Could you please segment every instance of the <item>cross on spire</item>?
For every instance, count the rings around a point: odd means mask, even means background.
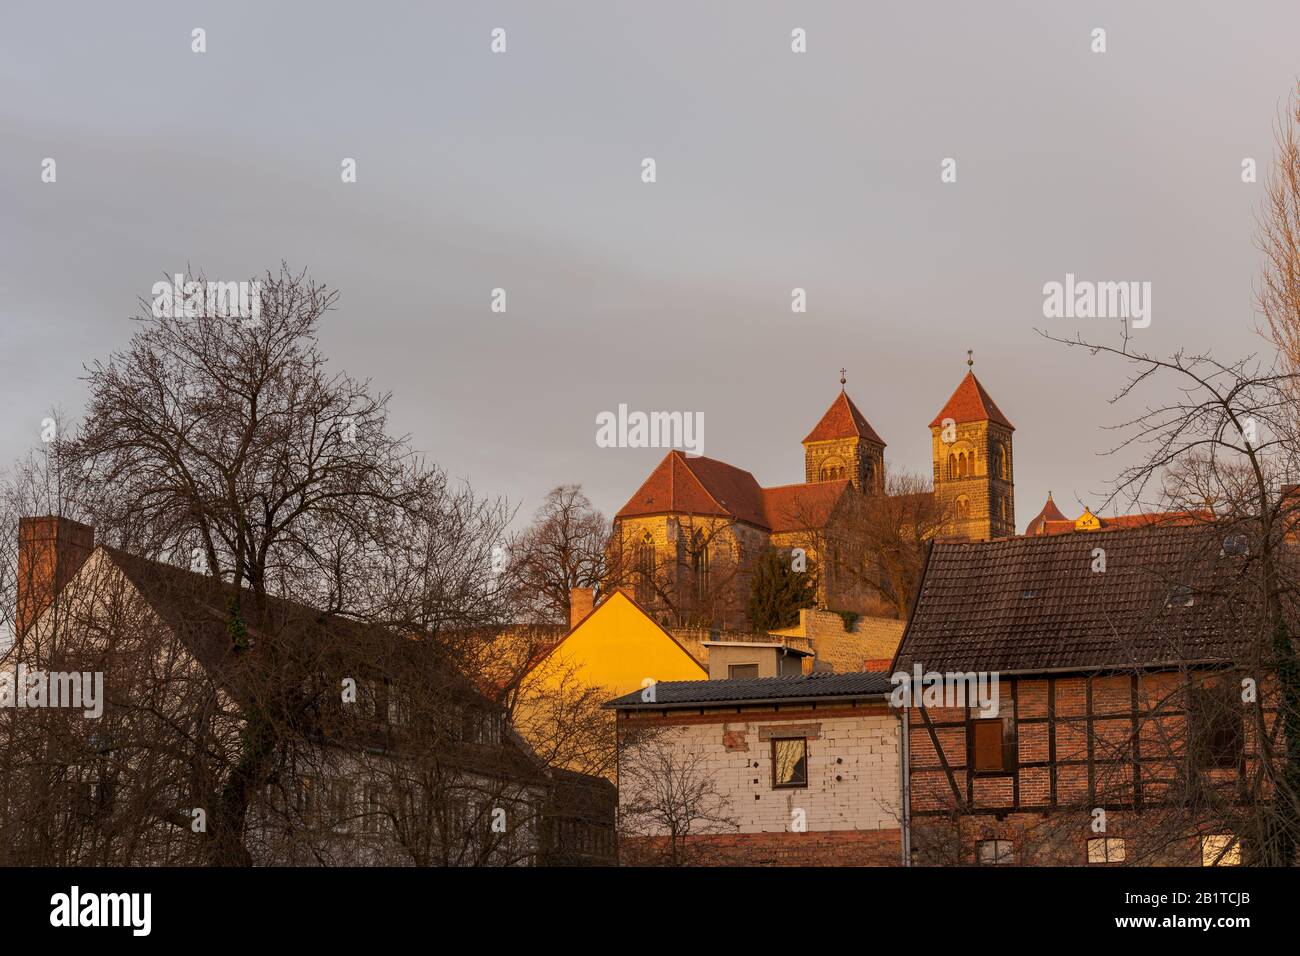
[[[840,382],[843,392],[846,385],[846,369],[841,367],[840,372]]]
[[[967,352],[968,358],[967,362],[968,368],[973,366],[973,350],[968,349]]]

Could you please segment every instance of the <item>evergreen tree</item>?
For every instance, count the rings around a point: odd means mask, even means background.
[[[772,549],[757,562],[752,574],[748,607],[750,620],[755,629],[764,631],[790,627],[798,623],[798,609],[812,607],[816,604],[817,586],[817,571],[811,562],[806,562],[806,569],[796,571],[794,556],[789,550]]]

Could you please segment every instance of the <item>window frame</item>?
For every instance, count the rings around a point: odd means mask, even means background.
[[[1212,683],[1204,684],[1190,683],[1187,720],[1191,734],[1192,758],[1196,769],[1201,771],[1240,770],[1246,760],[1246,737],[1240,700],[1232,684]]]
[[[1103,836],[1087,839],[1085,850],[1087,865],[1111,865],[1125,862],[1127,849],[1125,839],[1121,837],[1110,837]],[[1103,859],[1097,860],[1093,859],[1092,847],[1097,844],[1101,844],[1102,855]],[[1115,857],[1112,848],[1112,844],[1118,844],[1118,856]]]
[[[772,737],[770,741],[771,773],[772,789],[788,790],[793,789],[807,789],[809,775],[808,771],[809,757],[808,738],[803,735],[798,736],[780,737]],[[787,743],[795,741],[801,742],[803,750],[803,780],[799,782],[782,783],[777,780],[777,746],[781,743]]]
[[[1018,771],[1018,733],[1013,716],[1004,716],[989,718],[969,717],[967,723],[967,741],[968,765],[973,775],[982,776],[1012,775]],[[976,745],[977,725],[985,725],[995,723],[1000,724],[999,733],[1001,761],[997,768],[980,767],[977,762],[978,751]]]
[[[1242,847],[1241,840],[1231,833],[1215,833],[1200,835],[1201,861],[1201,867],[1219,867],[1242,866]],[[1218,858],[1217,862],[1207,862],[1207,842],[1221,840],[1225,841],[1226,849],[1217,846],[1213,851],[1211,859]]]
[[[975,857],[977,866],[1002,866],[1015,865],[1015,845],[1013,840],[1000,838],[984,839],[975,842]],[[990,861],[984,861],[981,857],[980,847],[992,845],[994,849],[994,858]],[[1007,848],[1005,852],[999,852],[998,847],[1003,845]]]

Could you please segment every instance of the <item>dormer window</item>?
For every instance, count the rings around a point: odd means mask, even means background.
[[[1221,555],[1244,556],[1250,554],[1249,542],[1247,536],[1243,533],[1238,532],[1229,535],[1224,539],[1220,553]]]

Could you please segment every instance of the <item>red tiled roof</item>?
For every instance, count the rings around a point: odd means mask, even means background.
[[[799,531],[824,527],[841,499],[852,486],[849,479],[808,484],[797,484],[761,489],[768,526],[772,532]]]
[[[721,461],[702,457],[688,457],[674,449],[661,462],[632,497],[616,514],[617,518],[669,513],[727,517],[775,532],[822,528],[851,483],[848,479],[826,482],[761,488],[750,473]]]
[[[991,421],[1014,431],[1014,427],[1000,410],[973,373],[969,371],[943,408],[931,423],[930,427],[939,427],[945,419],[950,418],[959,423],[983,421]]]
[[[1202,510],[1195,511],[1158,512],[1107,517],[1097,516],[1101,529],[1136,528],[1156,525],[1163,526],[1181,526],[1204,523],[1214,520],[1213,512]],[[1065,518],[1062,514],[1059,518],[1049,518],[1040,522],[1039,518],[1033,519],[1026,528],[1026,535],[1055,535],[1076,532],[1076,519]]]
[[[1043,522],[1040,530],[1036,531],[1027,531],[1027,534],[1052,535],[1070,533],[1076,530],[1074,519],[1050,519]]]
[[[1055,504],[1049,491],[1046,503],[1037,515],[1027,524],[1025,534],[1032,535],[1049,533],[1046,529],[1048,522],[1069,521]]]
[[[883,446],[884,442],[871,426],[846,393],[842,391],[835,399],[814,428],[802,442],[806,443],[852,437],[861,437]]]
[[[762,527],[767,527],[761,490],[752,474],[720,461],[703,457],[687,458],[680,450],[671,450],[617,514],[616,518],[665,513],[678,513],[709,516],[731,517]]]
[[[1098,516],[1103,528],[1130,528],[1154,525],[1187,525],[1210,522],[1214,519],[1214,513],[1204,510],[1122,515],[1111,517]]]

